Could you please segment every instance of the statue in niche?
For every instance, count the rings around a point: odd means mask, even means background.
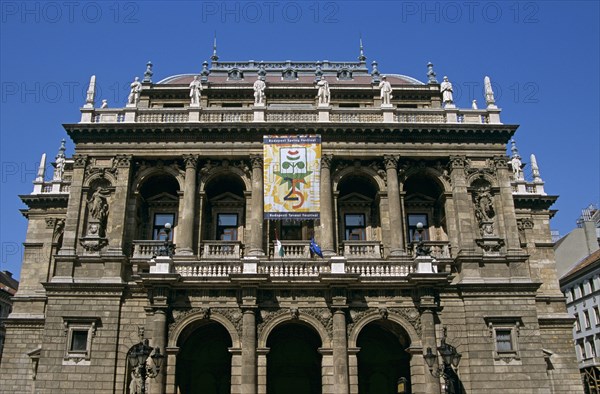
[[[108,216],[109,208],[107,198],[110,194],[108,190],[99,186],[87,202],[90,219],[90,224],[87,232],[92,234],[102,236],[106,226],[106,221]]]
[[[254,91],[255,105],[261,105],[261,106],[265,104],[265,91],[266,85],[264,81],[260,79],[260,76],[255,82],[253,86]]]
[[[391,99],[393,98],[392,93],[393,90],[390,83],[387,80],[386,76],[382,76],[382,80],[379,85],[380,92],[380,96],[382,101],[382,105],[390,105],[391,103]]]
[[[328,81],[326,80],[324,76],[321,76],[321,79],[317,82],[318,92],[317,96],[319,100],[319,105],[329,105],[330,101],[330,90]]]
[[[488,236],[493,235],[494,231],[493,222],[495,214],[493,197],[488,186],[479,189],[474,195],[475,215],[479,223],[480,231],[483,236]]]
[[[128,97],[128,104],[132,104],[137,105],[139,101],[142,88],[142,85],[138,77],[135,77],[134,81],[131,83],[130,88],[130,93]]]
[[[200,104],[200,100],[202,88],[201,82],[198,80],[198,76],[194,76],[194,77],[193,81],[189,84],[190,91],[189,95],[191,100],[191,105],[199,106]]]

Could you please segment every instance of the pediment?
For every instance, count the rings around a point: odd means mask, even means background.
[[[229,206],[234,205],[243,205],[245,202],[244,198],[230,192],[226,192],[212,198],[210,201],[212,205],[225,205]]]
[[[367,204],[371,204],[373,201],[373,199],[356,192],[353,192],[338,199],[339,202],[344,203],[351,203],[355,204],[358,203]]]
[[[152,204],[178,203],[179,199],[178,197],[166,192],[163,192],[146,199],[147,203]]]

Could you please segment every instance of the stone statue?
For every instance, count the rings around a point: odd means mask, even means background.
[[[264,81],[263,82],[260,78],[255,81],[255,82],[253,86],[254,91],[255,105],[261,105],[261,106],[265,104],[265,92],[266,85]]]
[[[128,104],[130,104],[137,105],[139,101],[142,88],[142,85],[138,77],[135,77],[134,81],[132,82],[130,86],[131,88],[130,93],[128,97]]]
[[[326,80],[324,76],[321,76],[321,79],[317,82],[318,92],[319,105],[329,105],[330,103],[330,91],[329,84]]]
[[[138,381],[139,379],[136,377],[134,372],[132,370],[131,375],[131,381],[129,387],[129,393],[132,394],[140,394],[141,387]]]
[[[513,156],[510,161],[511,166],[513,174],[515,180],[518,180],[523,179],[522,162],[520,156],[516,155],[518,156]]]
[[[474,199],[475,215],[478,222],[481,235],[485,237],[493,236],[494,232],[494,220],[495,214],[493,197],[490,191],[489,187],[481,187],[474,195]]]
[[[102,107],[103,109],[108,107],[107,99],[102,99],[101,109]]]
[[[101,187],[97,187],[96,190],[88,201],[88,208],[91,219],[92,218],[99,222],[102,225],[104,225],[108,216],[109,208],[107,201],[107,197],[108,197],[110,193],[108,190]]]
[[[489,77],[485,75],[484,82],[484,86],[486,103],[487,107],[496,105],[495,104],[494,91],[493,93],[491,82]]]
[[[53,179],[56,180],[61,180],[63,179],[64,171],[66,160],[64,156],[60,155],[56,157],[55,162],[55,169]]]
[[[382,101],[382,105],[391,105],[391,99],[393,98],[392,94],[391,94],[393,90],[390,83],[387,80],[386,76],[382,76],[382,80],[379,85],[380,92],[380,96]]]
[[[442,99],[443,103],[448,104],[452,104],[453,102],[453,88],[451,82],[449,81],[447,76],[443,76],[443,81],[440,85],[440,90],[442,93]]]
[[[189,84],[190,91],[189,95],[191,99],[191,105],[195,106],[199,106],[200,104],[200,99],[201,95],[202,87],[200,80],[198,80],[198,76],[194,76],[194,77],[193,81]]]
[[[472,102],[472,109],[476,110],[478,109],[477,100],[474,99]]]

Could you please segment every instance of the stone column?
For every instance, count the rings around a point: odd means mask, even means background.
[[[348,360],[347,345],[346,322],[346,317],[344,309],[336,309],[333,313],[333,354],[334,394],[349,394],[349,379]]]
[[[421,296],[420,308],[421,306],[421,320],[422,334],[423,354],[426,354],[427,348],[431,348],[432,352],[439,357],[437,353],[437,345],[435,327],[435,310],[437,306],[432,295]],[[424,358],[421,359],[424,366],[424,392],[431,394],[440,394],[440,380],[431,374]],[[437,359],[433,367],[435,372],[438,367]]]
[[[242,381],[241,394],[257,394],[257,365],[256,342],[256,319],[254,309],[248,308],[243,311],[242,345]]]
[[[320,190],[320,198],[321,210],[320,214],[321,232],[321,241],[320,239],[323,254],[327,256],[332,256],[336,254],[334,248],[334,231],[333,208],[332,188],[331,179],[331,165],[333,157],[332,155],[323,155],[321,159]]]
[[[250,246],[248,254],[250,256],[264,256],[264,252],[262,244],[263,234],[264,211],[263,196],[264,198],[263,177],[263,158],[259,155],[251,155],[250,157],[252,164],[252,184],[251,207],[250,232]]]
[[[397,158],[387,155],[383,157],[386,169],[388,196],[390,224],[390,251],[389,256],[394,257],[402,256],[404,251],[404,243],[402,237],[402,221],[400,209],[400,196],[397,169]]]
[[[156,348],[160,349],[161,354],[165,355],[166,351],[166,321],[167,323],[166,315],[166,311],[162,308],[154,310],[153,323],[153,329],[152,346]],[[164,393],[165,387],[165,377],[168,366],[163,358],[163,364],[159,373],[154,379],[148,379],[151,391],[149,392],[160,394]]]
[[[196,180],[196,169],[198,161],[198,156],[194,155],[184,155],[185,167],[185,181],[183,195],[183,204],[181,217],[179,219],[179,228],[177,233],[178,237],[177,242],[177,255],[189,256],[193,254],[194,216],[195,212]]]

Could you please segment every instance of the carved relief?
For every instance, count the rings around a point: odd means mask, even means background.
[[[74,168],[85,168],[87,164],[88,160],[88,156],[87,155],[75,154],[74,156],[73,154],[74,165],[73,163]]]
[[[191,308],[193,309],[181,310],[173,310],[172,312],[173,318],[173,322],[169,326],[169,337],[171,337],[174,329],[177,326],[188,316],[196,314],[200,315],[202,320],[209,319],[210,317],[210,308]]]
[[[132,157],[131,155],[116,155],[113,162],[114,163],[113,165],[119,168],[123,168],[130,167],[131,163]]]
[[[186,170],[188,168],[196,168],[198,161],[198,156],[196,155],[184,155],[183,158]]]
[[[242,336],[243,322],[243,314],[241,310],[237,308],[212,308],[211,310],[223,316],[232,323],[239,335]]]

